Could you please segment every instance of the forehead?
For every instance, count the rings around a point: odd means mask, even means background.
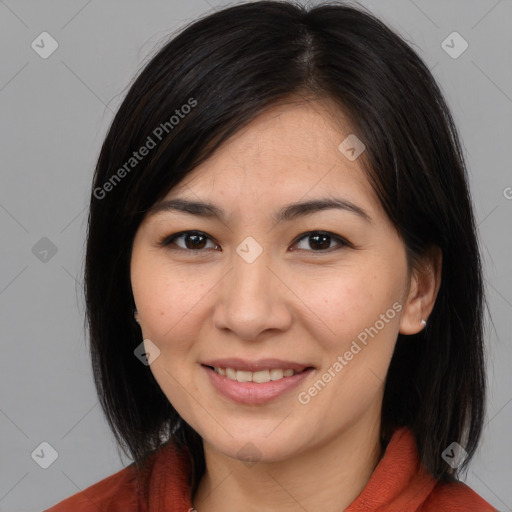
[[[290,201],[309,196],[343,193],[353,199],[368,203],[374,203],[376,198],[363,169],[364,154],[352,161],[338,148],[349,136],[354,137],[353,130],[341,110],[326,102],[311,101],[307,102],[292,102],[271,107],[254,119],[216,150],[213,155],[190,173],[166,195],[166,200],[194,192],[203,198],[222,197],[237,202],[250,195],[259,197],[265,201]]]

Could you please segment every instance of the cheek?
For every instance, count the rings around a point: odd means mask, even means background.
[[[160,350],[159,357],[151,364],[150,369],[167,399],[186,421],[194,422],[194,401],[189,397],[200,395],[192,371],[200,355],[196,342],[199,338],[202,323],[197,316],[200,309],[201,301],[209,287],[198,278],[185,279],[166,269],[159,268],[155,263],[145,275],[138,290],[140,301],[139,312],[143,321],[143,336],[152,340]]]
[[[348,414],[348,410],[355,414],[369,406],[379,392],[386,376],[398,334],[401,305],[401,278],[393,266],[380,261],[362,266],[354,266],[325,281],[319,280],[310,291],[311,309],[317,312],[323,321],[311,334],[323,351],[322,367],[317,378],[329,381],[324,392],[322,383],[315,385],[315,389],[304,389],[306,400],[310,397],[315,403],[310,410],[322,415],[329,411],[341,418]],[[353,396],[359,396],[358,403],[353,402]]]
[[[154,339],[165,345],[169,344],[172,340],[183,337],[180,332],[193,332],[198,323],[190,321],[200,309],[200,304],[214,283],[211,271],[209,275],[191,271],[183,272],[177,267],[169,265],[165,260],[147,257],[132,266],[132,287],[140,318],[144,327],[144,336]]]
[[[396,292],[391,276],[380,274],[367,267],[352,268],[336,272],[332,272],[324,277],[318,275],[313,284],[309,282],[305,302],[319,321],[315,338],[331,351],[341,349],[348,344],[367,328],[374,325],[377,320],[389,309],[399,296]]]
[[[185,276],[176,267],[170,268],[166,262],[144,253],[142,257],[132,259],[132,288],[140,319],[143,338],[151,340],[161,352],[151,365],[150,369],[163,392],[176,409],[187,419],[191,408],[189,393],[195,396],[198,392],[190,371],[192,363],[196,362],[199,356],[194,340],[198,340],[198,333],[202,323],[197,320],[198,307],[211,285],[196,275]]]
[[[363,269],[359,272],[353,270],[337,280],[332,280],[326,293],[320,286],[315,293],[311,293],[312,309],[321,312],[320,316],[324,319],[328,329],[322,324],[314,334],[316,344],[322,345],[324,355],[322,367],[318,373],[316,380],[307,387],[300,389],[300,404],[306,404],[306,410],[313,416],[323,417],[324,424],[336,429],[345,422],[349,422],[358,417],[380,397],[397,337],[401,307],[399,288],[396,282],[396,276],[373,272]]]

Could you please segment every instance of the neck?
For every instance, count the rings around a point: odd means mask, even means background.
[[[198,512],[233,512],[242,510],[264,512],[268,511],[293,512],[308,510],[321,510],[325,512],[339,512],[349,506],[357,497],[365,487],[382,455],[379,432],[379,422],[376,421],[369,425],[354,425],[336,437],[320,445],[315,446],[292,459],[271,463],[259,462],[251,467],[237,460],[224,456],[204,442],[206,470],[193,499],[194,509]]]

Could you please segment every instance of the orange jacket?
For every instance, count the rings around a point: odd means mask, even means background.
[[[444,483],[436,480],[420,467],[416,445],[412,432],[404,426],[395,432],[365,488],[344,512],[498,512],[463,482]],[[44,512],[188,512],[192,510],[188,480],[190,469],[190,464],[185,453],[179,452],[173,444],[168,443],[153,455],[149,476],[149,503],[144,503],[138,490],[135,469],[133,464],[66,499]]]

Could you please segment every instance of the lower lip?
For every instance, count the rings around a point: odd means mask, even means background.
[[[263,404],[282,395],[286,392],[296,387],[300,384],[312,373],[314,369],[310,368],[292,376],[283,378],[279,380],[264,383],[244,382],[239,382],[228,378],[217,373],[209,367],[203,366],[209,377],[212,384],[217,391],[226,397],[236,402],[244,404]]]

